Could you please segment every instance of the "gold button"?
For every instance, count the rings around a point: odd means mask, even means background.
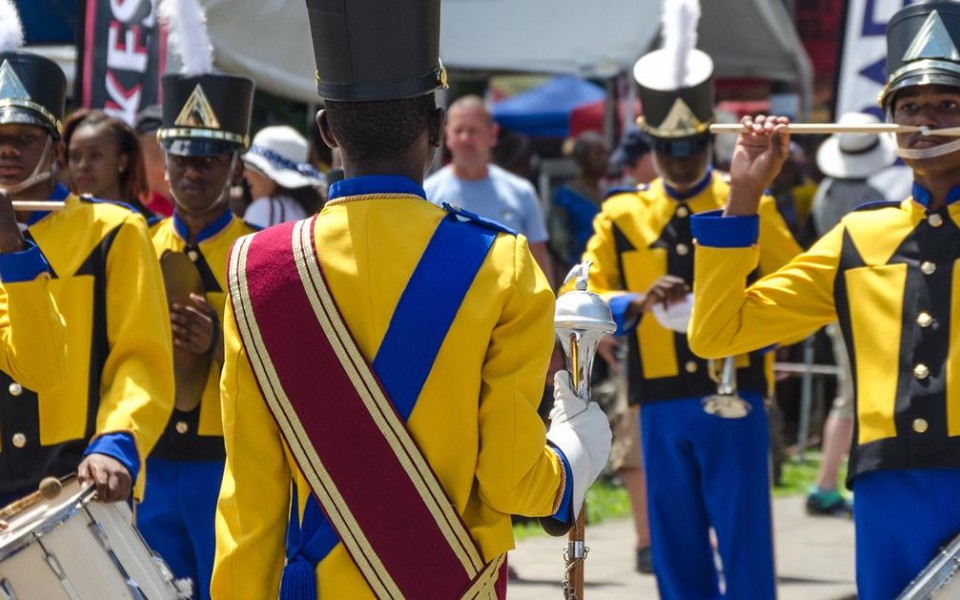
[[[11,396],[17,397],[21,395],[23,391],[22,386],[16,382],[12,382],[8,387],[8,391]]]
[[[929,370],[927,366],[921,363],[922,364],[917,364],[914,368],[914,374],[916,378],[921,380],[926,379],[929,375]]]
[[[27,440],[25,434],[17,432],[13,435],[11,439],[13,446],[17,448],[22,448],[26,446]]]
[[[943,219],[940,214],[935,213],[928,216],[927,220],[930,225],[935,228],[940,227],[943,223]]]
[[[686,206],[682,205],[676,209],[676,216],[683,218],[687,217],[690,213],[689,209]]]
[[[191,261],[195,262],[198,260],[199,256],[198,252],[194,250],[188,250],[187,255]]]
[[[925,433],[928,429],[928,423],[925,419],[921,418],[917,418],[913,420],[912,425],[913,430],[918,433]]]
[[[916,321],[920,327],[925,328],[931,325],[933,321],[933,317],[928,313],[922,312],[918,314]]]
[[[698,366],[697,362],[691,360],[686,362],[684,367],[687,373],[694,373],[698,370]]]
[[[189,425],[183,421],[178,421],[175,426],[176,431],[181,434],[187,433],[189,429]]]
[[[676,249],[675,247],[676,253],[680,256],[686,256],[689,252],[689,248],[686,244],[677,244]]]
[[[921,262],[920,268],[921,272],[926,275],[930,275],[934,273],[937,267],[933,262],[927,261]]]

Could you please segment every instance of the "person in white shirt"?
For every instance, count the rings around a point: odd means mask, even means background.
[[[533,256],[549,280],[554,281],[546,244],[548,237],[544,216],[534,188],[530,182],[491,163],[492,150],[497,140],[498,128],[482,99],[477,96],[464,96],[452,103],[448,110],[444,136],[446,145],[452,156],[452,162],[426,179],[424,185],[428,200],[438,205],[447,203],[510,227],[526,237]]]
[[[307,140],[290,126],[270,126],[260,130],[254,138],[251,147],[243,156],[245,167],[244,176],[253,199],[242,216],[249,224],[264,228],[284,222],[303,219],[319,210],[323,202],[320,189],[325,183],[324,175],[308,163],[309,147]]]

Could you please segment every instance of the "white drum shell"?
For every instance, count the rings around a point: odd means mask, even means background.
[[[10,598],[56,600],[98,599],[111,600],[142,599],[161,600],[182,598],[174,584],[172,575],[162,560],[151,552],[133,525],[131,511],[125,503],[103,504],[89,501],[89,493],[84,495],[76,481],[66,483],[60,495],[53,501],[41,499],[10,518],[8,530],[0,534],[0,598],[5,598],[5,592]]]

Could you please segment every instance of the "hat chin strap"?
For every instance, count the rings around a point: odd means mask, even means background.
[[[44,150],[31,175],[19,183],[12,186],[0,186],[0,190],[2,190],[9,195],[15,194],[32,187],[36,184],[51,178],[51,170],[40,172],[41,166],[45,163],[52,145],[52,136],[48,136]]]
[[[950,142],[929,148],[915,149],[898,147],[896,152],[899,157],[906,159],[919,160],[933,158],[952,153],[960,150],[960,137]]]

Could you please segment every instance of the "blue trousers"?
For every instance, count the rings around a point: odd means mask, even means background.
[[[875,471],[857,476],[853,483],[856,500],[854,515],[856,539],[856,562],[858,597],[862,600],[889,600],[897,596],[937,553],[939,549],[960,532],[960,470],[955,469]]]
[[[195,600],[207,600],[210,596],[210,585],[215,549],[215,521],[216,507],[225,463],[218,461],[174,461],[150,458],[147,463],[147,481],[143,503],[137,507],[137,526],[149,546],[163,558],[178,579],[190,578],[193,582]]]
[[[642,440],[648,492],[648,504],[653,562],[661,599],[702,600],[721,598],[772,600],[776,596],[769,471],[769,445],[767,417],[761,396],[743,393],[742,397],[753,407],[744,418],[728,419],[708,414],[703,410],[701,398],[689,398],[641,405]],[[709,527],[715,528],[726,590],[722,595],[709,537]]]

